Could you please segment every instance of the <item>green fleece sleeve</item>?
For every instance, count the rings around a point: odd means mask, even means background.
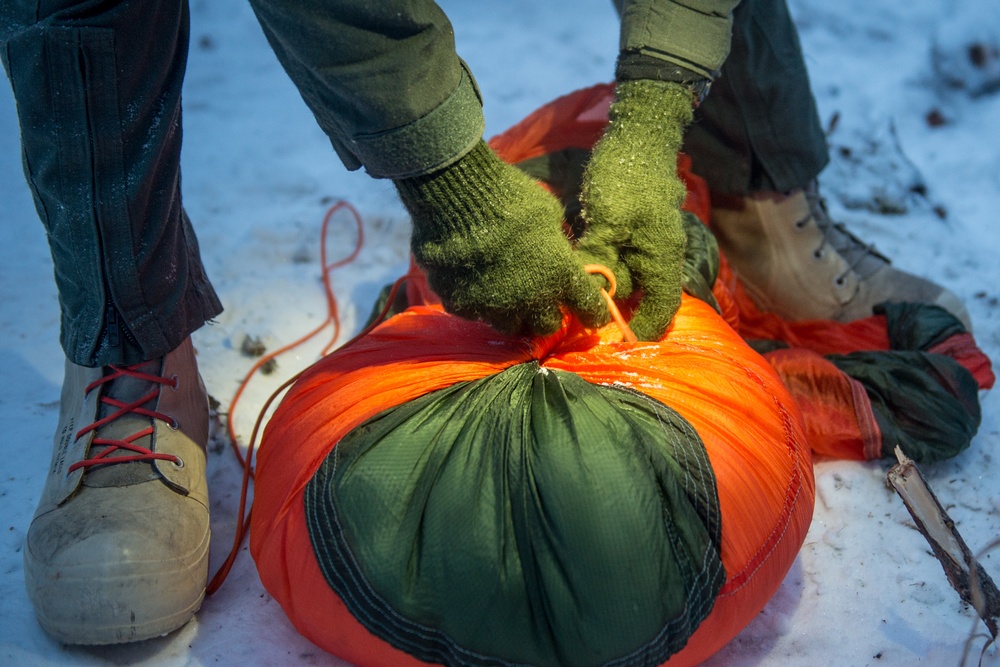
[[[433,172],[453,163],[472,148],[482,136],[484,125],[481,100],[473,77],[455,51],[453,26],[433,0],[339,0],[333,3],[316,0],[250,0],[271,47],[348,169],[365,168],[370,175],[381,178],[402,178]]]
[[[732,13],[740,0],[615,0],[621,14],[620,53],[626,64],[631,56],[646,56],[661,61],[668,67],[679,67],[709,79],[714,79],[729,53],[732,27]],[[628,74],[626,68],[626,75],[618,78],[663,78]]]

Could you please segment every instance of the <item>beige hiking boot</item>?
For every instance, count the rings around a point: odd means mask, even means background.
[[[136,641],[165,634],[185,624],[200,606],[206,586],[210,535],[205,450],[208,434],[208,401],[198,372],[190,338],[162,359],[130,367],[86,368],[67,362],[61,401],[61,411],[50,472],[25,542],[24,561],[27,590],[42,628],[58,641],[73,644],[108,644]]]
[[[787,194],[762,193],[736,198],[713,198],[711,225],[721,249],[750,296],[762,310],[775,313],[788,320],[826,319],[847,322],[873,315],[872,307],[880,303],[906,301],[935,304],[949,311],[971,332],[971,322],[965,306],[957,296],[930,281],[891,267],[889,260],[830,219],[823,201],[812,187]]]

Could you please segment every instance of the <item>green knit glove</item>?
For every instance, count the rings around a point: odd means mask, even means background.
[[[680,209],[687,190],[676,174],[676,161],[684,129],[692,118],[694,98],[689,88],[681,84],[648,80],[632,80],[618,83],[610,112],[610,124],[595,148],[584,174],[581,193],[582,213],[587,227],[577,247],[588,263],[600,263],[612,269],[618,282],[617,296],[626,297],[639,288],[643,291],[642,301],[629,324],[640,340],[657,340],[663,335],[680,305],[686,236],[684,232]]]
[[[451,166],[425,176],[395,180],[396,187],[413,220],[411,247],[417,263],[426,271],[431,288],[439,295],[447,311],[469,319],[482,320],[505,333],[545,335],[556,331],[562,323],[561,305],[568,307],[587,326],[601,326],[611,318],[599,290],[604,281],[583,271],[583,263],[562,231],[563,210],[558,200],[525,174],[502,161],[482,140],[470,152]]]

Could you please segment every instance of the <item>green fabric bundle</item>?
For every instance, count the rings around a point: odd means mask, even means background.
[[[895,459],[894,448],[898,445],[907,456],[919,462],[939,461],[955,456],[969,446],[979,427],[981,416],[977,382],[968,370],[951,357],[928,351],[935,345],[964,330],[962,324],[946,310],[934,305],[914,303],[886,303],[876,307],[876,314],[885,314],[891,350],[858,352],[827,356],[840,370],[858,381],[864,386],[882,435],[882,457]]]
[[[643,394],[623,388],[593,385],[571,372],[548,370],[531,361],[474,382],[461,383],[394,407],[350,432],[330,453],[305,491],[310,536],[323,573],[355,617],[391,644],[429,662],[470,665],[644,665],[660,663],[679,650],[710,611],[726,576],[720,559],[721,519],[714,474],[699,435],[674,410]]]

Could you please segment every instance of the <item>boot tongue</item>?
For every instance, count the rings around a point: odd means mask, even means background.
[[[138,453],[129,449],[97,444],[91,447],[87,458],[93,458],[109,449],[114,450],[105,455],[109,464],[90,467],[83,479],[83,484],[92,487],[120,487],[146,482],[160,477],[151,460],[119,463],[112,462],[117,458],[134,456]],[[153,397],[140,406],[148,410],[155,410],[158,402],[157,384],[127,375],[123,375],[101,386],[102,395],[129,404],[153,392]],[[133,434],[154,426],[152,418],[131,412],[122,415],[97,430],[94,438],[118,440],[124,440]],[[129,368],[151,375],[159,375],[163,360],[155,360]],[[101,401],[97,419],[103,419],[117,412],[118,408]],[[135,445],[149,449],[152,443],[152,436],[146,435],[131,442]],[[108,367],[106,374],[115,372]]]

